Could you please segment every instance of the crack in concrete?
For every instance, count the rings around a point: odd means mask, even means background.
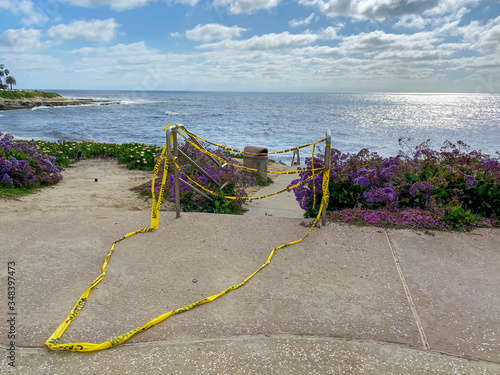
[[[421,351],[430,353],[439,354],[449,357],[468,360],[478,363],[484,363],[496,365],[500,365],[500,362],[483,359],[474,358],[467,355],[462,356],[444,351],[424,348],[396,342],[360,339],[348,337],[334,336],[319,336],[303,334],[258,334],[254,335],[226,336],[223,337],[201,339],[158,341],[159,340],[130,343],[124,343],[121,347],[134,347],[149,346],[153,345],[158,346],[181,345],[188,345],[208,343],[213,343],[225,341],[239,342],[266,339],[281,339],[304,340],[315,340],[336,342],[340,342],[344,343],[351,342],[361,345],[369,346],[373,345],[403,348],[415,351]],[[17,346],[15,350],[21,350],[27,353],[31,352],[35,353],[41,351],[51,353],[44,347],[37,347]],[[56,350],[54,353],[63,353],[63,351]]]
[[[384,230],[393,258],[400,278],[400,279],[413,315],[420,335],[424,350],[429,351],[431,350],[430,346],[425,333],[424,328],[421,321],[417,310],[412,297],[402,269],[400,263],[399,259],[396,253],[388,234],[387,229]]]

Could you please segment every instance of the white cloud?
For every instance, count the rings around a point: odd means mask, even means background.
[[[62,24],[51,27],[47,32],[50,37],[61,39],[83,39],[89,41],[93,41],[106,42],[112,40],[115,36],[115,31],[118,25],[113,18],[103,20],[75,21],[69,24]]]
[[[34,3],[30,1],[0,0],[0,10],[8,10],[17,16],[21,16],[21,23],[26,26],[45,23],[49,18],[43,13],[41,9],[35,7]]]
[[[337,33],[340,29],[343,26],[334,27],[330,26],[321,30],[321,35],[323,39],[333,40],[336,39],[340,39],[341,37],[337,35]]]
[[[429,10],[424,13],[427,15],[432,16],[450,13],[460,9],[468,5],[475,5],[481,2],[483,0],[438,0],[435,7],[430,8]]]
[[[2,59],[6,66],[15,67],[16,72],[15,74],[17,78],[21,71],[26,71],[30,74],[35,74],[38,72],[52,76],[54,72],[60,72],[66,68],[61,64],[59,60],[51,56],[44,54],[45,55],[32,54],[28,52],[26,53],[8,53],[2,55]],[[20,82],[19,78],[17,82]]]
[[[435,30],[438,35],[444,35],[462,38],[463,42],[468,44],[470,50],[485,53],[496,51],[500,51],[500,15],[483,25],[478,21],[473,21],[464,26],[458,26],[459,21],[454,21],[446,24]]]
[[[109,56],[123,56],[140,54],[143,55],[155,55],[160,54],[158,50],[149,49],[143,41],[135,43],[129,44],[119,44],[109,47],[85,47],[71,51],[71,53],[81,55],[86,55]]]
[[[418,15],[405,15],[393,26],[396,28],[400,27],[409,28],[424,29],[426,26],[431,20],[429,19],[425,19],[422,17]]]
[[[410,28],[423,29],[430,26],[431,28],[444,27],[446,24],[448,28],[452,28],[457,26],[461,22],[463,17],[469,12],[469,9],[463,7],[455,10],[451,12],[447,12],[446,14],[441,16],[431,15],[406,15],[402,17],[399,21],[395,23],[393,27],[396,28],[402,27],[406,28]]]
[[[187,39],[198,41],[208,42],[214,40],[232,39],[234,37],[239,37],[246,29],[235,26],[231,27],[224,26],[219,24],[215,24],[214,23],[203,25],[199,24],[191,30],[186,31],[185,35]]]
[[[79,66],[86,66],[80,62],[89,60],[98,61],[105,65],[89,67],[87,69],[97,69],[114,70],[115,68],[119,70],[138,68],[156,63],[160,63],[168,59],[173,61],[176,60],[180,61],[184,58],[175,58],[181,55],[163,54],[158,50],[149,48],[144,41],[135,43],[127,44],[119,44],[109,47],[86,47],[70,51],[74,55],[86,57],[86,59],[80,61]]]
[[[418,61],[431,61],[440,60],[448,57],[455,51],[433,50],[401,50],[397,51],[385,51],[378,54],[374,57],[374,60],[392,61],[393,62],[395,61],[409,63],[414,63]]]
[[[41,42],[41,36],[42,34],[40,30],[32,29],[27,29],[24,28],[20,29],[11,29],[7,30],[0,35],[0,51],[13,52],[32,52],[36,50],[40,50],[46,48],[50,45],[50,42]]]
[[[500,15],[497,18],[490,20],[487,24],[483,25],[476,21],[471,22],[469,25],[457,28],[458,32],[463,35],[464,41],[471,43],[474,49],[478,49],[484,52],[500,51]]]
[[[319,36],[312,34],[290,34],[287,32],[276,34],[273,33],[260,36],[255,36],[249,39],[243,40],[225,40],[214,43],[200,45],[196,48],[209,49],[232,49],[252,51],[259,50],[281,50],[311,43],[317,40]]]
[[[58,0],[73,5],[84,7],[92,8],[104,6],[108,6],[112,9],[120,11],[141,7],[154,0]]]
[[[112,84],[116,87],[127,87],[139,90],[144,89],[153,89],[165,84],[169,85],[181,78],[186,81],[201,78],[201,73],[194,78],[187,73],[190,69],[189,64],[184,63],[192,56],[180,54],[166,54],[147,46],[144,41],[135,43],[129,44],[119,44],[109,47],[102,46],[93,48],[85,47],[71,51],[71,56],[77,60],[69,64],[74,76],[81,81],[83,85],[94,87],[108,87]]]
[[[200,0],[175,0],[176,3],[184,4],[193,6],[197,5]]]
[[[482,45],[482,47],[486,49],[486,50],[495,51],[500,51],[500,25],[498,24],[484,31],[481,36],[480,41]]]
[[[330,17],[341,16],[351,17],[359,19],[381,19],[396,18],[414,15],[437,15],[449,13],[457,10],[468,4],[475,4],[481,0],[299,0],[299,3],[306,6],[314,6],[321,12]]]
[[[311,15],[304,19],[294,19],[289,21],[289,25],[292,27],[297,27],[309,25],[315,17],[315,13],[312,13]]]
[[[308,47],[295,49],[293,52],[297,54],[307,55],[314,56],[331,57],[340,55],[340,50],[338,47],[318,46],[310,46]]]
[[[412,49],[429,47],[434,43],[438,41],[437,37],[431,32],[421,32],[413,34],[388,34],[381,30],[377,30],[369,33],[362,33],[355,35],[344,37],[340,45],[346,52],[359,52],[367,54],[374,54],[384,50],[393,49]]]
[[[279,4],[280,0],[214,0],[214,5],[228,7],[229,13],[234,14],[248,14],[252,13],[257,10],[274,8]]]

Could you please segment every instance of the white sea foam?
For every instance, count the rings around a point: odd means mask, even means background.
[[[23,141],[30,140],[28,141],[35,140],[42,140],[42,138],[38,137],[35,136],[35,137],[28,135],[13,134],[9,132],[7,133],[11,135],[12,135],[16,141],[25,140]],[[4,134],[7,132],[3,132]]]
[[[124,105],[139,104],[146,104],[157,103],[157,101],[149,100],[120,100],[117,102]]]
[[[93,103],[89,104],[78,104],[70,105],[52,106],[37,106],[30,109],[32,110],[51,109],[66,108],[79,107],[83,107],[94,106],[99,105],[99,103]]]
[[[185,116],[189,114],[187,113],[181,113],[169,111],[167,111],[166,110],[165,115],[170,116]]]

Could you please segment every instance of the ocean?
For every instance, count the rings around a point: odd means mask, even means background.
[[[85,91],[49,90],[57,92],[63,96],[108,100],[113,104],[48,108],[40,107],[30,110],[0,111],[0,132],[13,134],[17,139],[72,140],[88,139],[101,142],[118,143],[140,142],[148,144],[163,145],[165,137],[162,128],[171,123],[181,124],[202,138],[240,150],[249,145],[269,148],[269,152],[291,148],[324,138],[326,130],[331,129],[333,147],[345,153],[356,153],[364,147],[383,156],[395,156],[401,148],[398,142],[399,137],[412,138],[412,146],[431,138],[432,147],[439,149],[445,141],[463,141],[474,149],[493,154],[500,149],[500,95],[490,94],[368,93],[353,94],[327,93],[249,93],[203,92]],[[291,153],[272,157],[288,163],[292,157]]]

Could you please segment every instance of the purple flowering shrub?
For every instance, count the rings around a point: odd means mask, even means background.
[[[5,187],[12,186],[17,188],[24,187],[29,188],[58,183],[62,178],[60,171],[62,170],[55,165],[55,157],[42,154],[38,149],[36,143],[32,142],[22,142],[12,143],[13,136],[9,134],[4,134],[0,132],[0,185]]]
[[[412,209],[424,210],[443,223],[448,227],[461,228],[473,225],[483,225],[483,218],[491,218],[495,224],[500,216],[500,164],[499,159],[484,154],[480,151],[470,151],[468,146],[462,142],[457,142],[458,146],[446,141],[440,151],[430,150],[428,141],[417,146],[408,153],[401,153],[394,157],[384,158],[365,149],[356,154],[342,154],[339,150],[332,149],[329,192],[330,196],[328,210],[337,214],[345,209],[385,210],[384,212],[395,212],[399,210]],[[308,183],[294,189],[297,201],[305,211],[306,218],[316,216],[321,200],[321,176],[319,175]],[[306,158],[307,169],[324,167],[324,155],[317,155],[314,159]],[[310,172],[303,171],[292,184],[305,180],[310,176]],[[313,182],[316,188],[316,203],[313,210]],[[366,215],[372,215],[371,211],[366,211]]]
[[[194,148],[191,144],[186,142],[178,147],[194,161],[201,168],[220,184],[225,189],[222,189],[208,177],[201,173],[193,166],[180,156],[178,162],[180,169],[179,177],[200,189],[188,180],[187,176],[193,179],[206,188],[217,193],[217,196],[208,195],[214,200],[211,202],[191,190],[183,184],[179,183],[181,207],[183,211],[209,212],[226,213],[241,213],[243,200],[230,200],[224,197],[224,195],[240,197],[245,196],[245,188],[255,185],[256,181],[249,171],[238,168],[231,165],[227,165],[223,168],[219,167],[210,157]],[[174,178],[174,164],[168,165],[168,173],[164,190],[164,198],[173,203],[175,199]],[[151,182],[147,182],[139,187],[137,190],[141,195],[151,196]],[[220,149],[210,150],[209,151],[224,160],[229,161],[234,164],[235,162]],[[155,181],[155,194],[158,195],[160,191],[162,179],[162,173],[159,173]],[[163,170],[163,164],[159,170]]]
[[[329,219],[332,221],[346,223],[377,226],[382,227],[436,230],[454,229],[454,226],[427,210],[423,210],[419,208],[389,209],[389,208],[374,209],[352,208],[338,211],[334,211],[329,214]],[[478,218],[477,222],[472,225],[466,226],[462,226],[463,229],[470,229],[473,227],[493,227],[495,223],[492,219],[486,218]]]

